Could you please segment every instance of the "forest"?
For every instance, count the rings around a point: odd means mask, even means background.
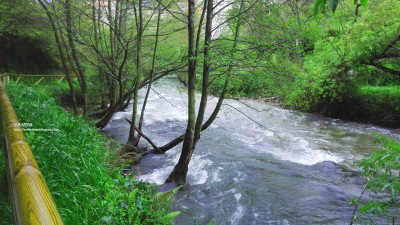
[[[350,224],[396,224],[399,220],[400,163],[400,0],[327,0],[293,0],[271,1],[249,0],[85,0],[1,0],[0,5],[0,72],[7,93],[21,123],[38,128],[58,130],[50,132],[24,131],[25,135],[65,224]],[[7,188],[6,165],[1,163],[0,221],[12,225],[12,209]],[[304,205],[304,209],[296,209],[293,204]],[[5,161],[6,154],[0,154],[1,162]],[[63,79],[44,78],[56,75]]]

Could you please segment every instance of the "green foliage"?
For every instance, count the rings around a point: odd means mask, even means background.
[[[8,204],[11,200],[9,195],[8,192],[7,177],[6,172],[6,166],[4,153],[3,148],[3,143],[0,143],[1,144],[0,151],[0,209],[1,219],[0,224],[7,224],[11,225],[12,223],[12,215],[11,206],[12,205]]]
[[[377,86],[362,86],[356,93],[352,98],[351,104],[358,106],[358,115],[367,118],[370,122],[387,126],[392,127],[400,127],[400,86],[385,86],[381,87]]]
[[[0,5],[0,72],[33,73],[38,74],[48,73],[57,70],[59,65],[54,52],[55,48],[50,44],[53,36],[47,22],[42,19],[44,15],[40,12],[38,4],[30,0],[1,0]]]
[[[117,176],[119,177],[107,185],[118,187],[116,191],[106,193],[104,204],[108,205],[107,216],[103,216],[101,220],[103,224],[171,224],[174,218],[180,214],[180,212],[174,212],[168,213],[170,204],[172,198],[181,187],[179,187],[169,192],[163,193],[156,193],[158,187],[151,185],[149,185],[143,182],[138,182],[133,180],[134,177],[129,177]]]
[[[398,13],[400,10],[400,2],[397,0],[379,0],[367,5],[369,6],[362,11],[362,17],[358,18],[356,23],[350,23],[349,29],[351,29],[349,33],[342,37],[346,47],[347,55],[346,60],[353,64],[360,64],[360,62],[368,63],[375,56],[379,56],[384,50],[394,39],[397,33],[397,29],[399,26],[400,20]]]
[[[337,0],[329,1],[333,8],[337,7],[335,14],[318,16],[309,19],[313,12],[312,5],[302,4],[300,9],[298,4],[265,4],[260,1],[254,9],[249,10],[243,18],[251,27],[244,29],[241,33],[237,52],[233,53],[234,67],[228,91],[229,96],[263,97],[277,96],[280,101],[285,106],[341,118],[363,121],[387,126],[396,127],[400,126],[399,119],[397,95],[392,88],[390,93],[365,88],[364,86],[377,85],[396,86],[400,84],[400,77],[385,72],[372,65],[372,61],[377,62],[381,65],[394,70],[400,71],[398,51],[394,50],[400,47],[399,42],[392,43],[396,37],[400,20],[399,14],[400,4],[399,0],[378,0],[367,4],[367,0],[357,1],[343,1],[337,6]],[[213,93],[220,94],[226,77],[224,70],[231,60],[232,40],[233,32],[228,32],[215,41],[213,64],[218,69],[212,80],[210,87]],[[327,0],[320,0],[316,2],[318,10],[324,9]],[[387,47],[394,45],[393,49],[389,51]],[[363,7],[359,7],[359,2]]]
[[[375,194],[380,193],[385,193],[389,196],[384,199],[376,200],[372,200],[362,204],[359,199],[353,197],[350,203],[353,205],[360,205],[359,213],[356,217],[356,221],[360,221],[364,224],[374,224],[373,216],[384,216],[389,221],[394,216],[389,209],[399,201],[398,195],[400,191],[400,177],[398,174],[400,170],[400,144],[382,135],[377,135],[378,139],[375,141],[382,146],[382,149],[376,151],[372,154],[365,157],[359,167],[363,169],[363,175],[367,181],[365,188],[366,190],[374,192]]]
[[[19,1],[11,0],[2,0],[0,3],[0,18],[2,18],[0,21],[0,37],[5,33],[13,34],[17,36],[30,36],[35,35],[35,30],[33,26],[37,21],[32,19],[36,13],[36,10],[31,9],[37,9],[37,7],[32,1],[28,0],[17,0]]]
[[[398,77],[384,73],[367,64],[383,52],[395,38],[399,24],[398,12],[400,8],[399,0],[377,1],[369,3],[367,7],[363,7],[355,20],[353,8],[349,2],[342,2],[340,10],[330,17],[316,17],[316,21],[326,28],[320,29],[323,34],[314,43],[314,48],[312,53],[305,55],[302,59],[304,70],[296,75],[294,84],[289,88],[286,97],[282,99],[285,105],[308,111],[319,112],[348,119],[354,119],[387,126],[398,127],[398,111],[397,88],[392,88],[400,84]],[[395,69],[398,63],[393,59],[385,59],[383,64],[387,67]],[[389,85],[393,87],[383,88],[366,88],[364,84],[379,85]]]
[[[125,224],[126,219],[137,221],[144,224],[170,224],[176,214],[168,214],[167,209],[167,203],[156,202],[155,187],[150,185],[120,176],[119,171],[112,168],[108,163],[112,154],[107,148],[106,138],[100,135],[81,118],[69,116],[56,104],[55,100],[24,85],[11,83],[6,88],[21,123],[33,123],[31,129],[55,129],[51,131],[28,131],[24,132],[55,201],[62,218],[66,224]],[[7,208],[1,202],[1,209]]]
[[[308,111],[324,111],[322,107],[327,108],[334,103],[343,101],[343,96],[350,94],[354,84],[354,77],[345,63],[342,56],[343,46],[342,42],[333,40],[333,37],[328,37],[325,39],[321,39],[315,43],[314,53],[303,58],[303,65],[304,71],[298,74],[296,78],[295,84],[291,90],[285,104]]]
[[[317,0],[314,5],[314,15],[317,15],[319,11],[325,13],[325,5],[326,5],[328,1],[326,0]],[[329,5],[333,13],[335,13],[337,7],[339,2],[339,0],[329,0]],[[360,4],[365,7],[368,3],[368,0],[360,0]],[[354,1],[354,5],[356,5],[359,3],[358,0],[352,0]]]
[[[393,108],[397,107],[397,111],[399,111],[400,103],[400,86],[362,86],[359,91],[358,93],[363,96],[362,98],[370,101],[370,103],[375,103],[379,105],[386,104],[391,107]]]
[[[53,55],[52,50],[49,46],[47,42],[48,41],[36,36],[29,37],[22,36],[18,36],[11,34],[5,33],[0,35],[0,72],[22,73],[31,74],[46,74],[55,71],[59,68],[57,60]]]
[[[67,81],[66,81],[59,83],[55,83],[47,85],[37,85],[33,86],[34,89],[38,91],[46,94],[54,98],[60,105],[72,107],[73,105],[72,98],[70,93],[70,89],[68,84]],[[83,98],[80,86],[76,83],[78,82],[73,82],[74,89],[77,100],[78,105],[83,104]],[[92,97],[95,96],[94,94],[88,95],[96,100],[96,98]],[[96,92],[96,94],[98,100],[98,93],[100,92]]]
[[[317,15],[319,11],[324,12],[325,12],[325,6],[328,1],[324,0],[318,0],[315,2],[314,9],[314,15]],[[329,0],[329,4],[331,8],[332,12],[335,12],[338,4],[339,2],[339,0]]]

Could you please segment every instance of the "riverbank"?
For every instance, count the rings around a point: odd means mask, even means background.
[[[101,135],[82,118],[72,116],[63,110],[54,99],[23,84],[9,84],[6,89],[21,124],[25,124],[25,135],[42,172],[63,220],[65,224],[125,224],[129,223],[152,224],[171,224],[173,219],[179,213],[169,213],[169,200],[159,200],[160,195],[156,195],[157,188],[153,185],[133,180],[134,174],[122,176],[119,169],[113,162],[121,146]],[[0,213],[4,224],[12,224],[11,208],[7,203],[8,194],[4,190],[0,196]],[[5,188],[5,168],[0,166],[1,182],[0,187]],[[39,131],[35,129],[46,129],[46,131]],[[0,158],[4,161],[2,152]]]

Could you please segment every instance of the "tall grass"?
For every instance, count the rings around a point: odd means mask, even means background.
[[[8,84],[7,92],[18,116],[20,123],[31,124],[33,125],[24,129],[53,129],[46,131],[24,131],[25,135],[42,172],[65,224],[139,224],[170,224],[177,213],[167,213],[168,201],[159,201],[156,195],[156,187],[124,177],[107,162],[111,160],[111,151],[107,150],[107,139],[100,135],[81,118],[71,116],[65,112],[56,104],[55,100],[47,95],[20,84]],[[0,210],[8,210],[4,203],[0,202]],[[9,213],[0,211],[1,215]]]

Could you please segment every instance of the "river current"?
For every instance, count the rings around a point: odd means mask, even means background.
[[[284,109],[272,104],[254,100],[237,100],[227,99],[214,123],[202,134],[189,166],[188,183],[174,198],[173,209],[183,212],[175,219],[175,224],[207,224],[214,219],[217,224],[349,224],[353,208],[348,204],[349,196],[359,196],[362,190],[363,179],[359,177],[356,166],[361,160],[363,156],[380,147],[373,145],[374,133],[380,133],[400,141],[400,131],[382,128],[375,126],[327,118]],[[149,98],[144,121],[143,132],[159,146],[165,144],[185,131],[187,116],[187,100],[185,87],[177,81],[176,77],[171,76],[156,82]],[[162,155],[148,155],[136,167],[137,179],[162,185],[165,180],[179,159],[181,144]],[[110,137],[122,142],[127,142],[129,127],[124,118],[131,118],[132,106],[125,111],[116,113],[110,122],[102,131]],[[209,96],[206,118],[210,115],[217,101],[217,97]],[[140,93],[142,103],[145,90]],[[142,145],[148,144],[143,140]]]

